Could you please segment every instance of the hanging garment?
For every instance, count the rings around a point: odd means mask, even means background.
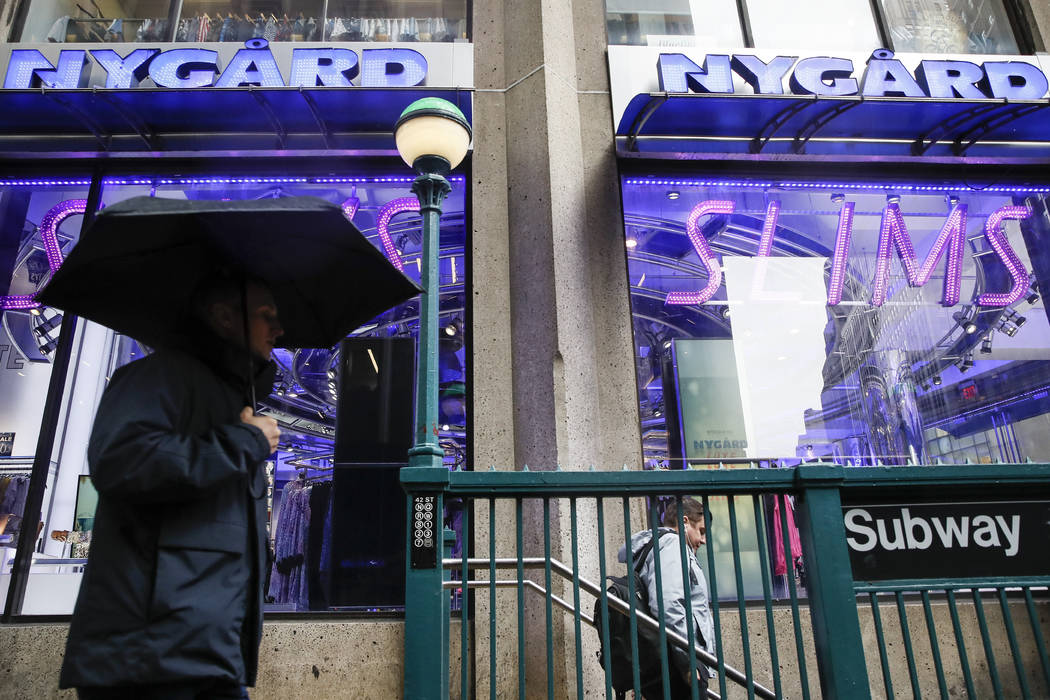
[[[206,42],[209,34],[211,21],[209,17],[206,15],[199,19],[198,31],[196,38],[196,42]]]
[[[71,18],[65,14],[54,22],[47,35],[47,41],[54,43],[64,43],[66,39],[68,24]]]
[[[787,567],[784,554],[783,539],[783,533],[780,514],[781,500],[787,501],[785,496],[774,496],[773,516],[774,528],[774,546],[775,552],[774,575],[783,575],[787,573]],[[788,504],[786,515],[791,556],[793,562],[802,555],[798,531],[795,523],[792,506]]]
[[[262,33],[262,37],[271,42],[277,38],[278,32],[278,26],[277,21],[271,18],[266,23]]]

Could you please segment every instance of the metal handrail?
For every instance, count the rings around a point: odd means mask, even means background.
[[[742,686],[753,685],[756,695],[766,700],[776,700],[776,694],[753,679],[749,681],[745,674],[727,663],[723,663],[726,677]],[[542,585],[530,580],[501,580],[493,581],[483,579],[466,581],[468,588],[476,588],[494,585],[501,587],[523,585],[547,596],[548,592]],[[519,561],[515,558],[497,558],[491,562],[486,558],[467,558],[467,568],[517,568]],[[577,615],[591,626],[596,626],[593,618],[578,610],[574,606],[551,593],[550,597],[552,601],[567,611]],[[567,580],[574,580],[574,571],[561,562],[551,557],[550,562],[551,570]],[[631,606],[627,602],[605,592],[609,607],[625,614],[630,614]],[[577,575],[581,589],[596,597],[602,597],[602,589],[597,584]],[[646,613],[634,609],[637,620],[651,630],[659,630],[661,624]],[[688,640],[673,630],[664,628],[668,640],[680,649],[688,649]],[[717,666],[718,658],[698,645],[693,646],[698,658],[710,666]],[[541,557],[529,557],[520,559],[524,569],[545,568],[547,560]],[[443,568],[451,570],[463,569],[463,559],[443,559]],[[451,589],[461,587],[464,581],[444,581],[443,587]],[[708,697],[718,700],[719,696],[708,688]]]

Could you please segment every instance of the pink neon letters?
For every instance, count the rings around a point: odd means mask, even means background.
[[[846,269],[847,255],[851,239],[855,204],[851,202],[844,202],[840,214],[836,235],[836,239],[832,262],[828,292],[827,304],[832,306],[841,303],[842,291]]]
[[[953,306],[959,302],[967,208],[965,204],[956,204],[951,211],[921,267],[916,268],[915,251],[898,204],[890,203],[885,207],[881,222],[876,264],[876,273],[873,285],[872,306],[880,307],[885,301],[887,292],[890,261],[893,247],[897,251],[910,286],[915,287],[923,286],[931,278],[934,267],[947,246],[947,255],[942,300],[943,306]]]
[[[881,307],[887,298],[891,260],[896,250],[910,287],[921,287],[929,281],[941,257],[945,257],[945,271],[941,304],[949,308],[959,303],[968,213],[967,204],[954,204],[922,264],[917,263],[914,247],[898,204],[889,202],[883,211],[880,226],[871,305]],[[1032,214],[1028,207],[1007,205],[997,210],[987,218],[984,234],[991,247],[1007,269],[1013,282],[1011,289],[1004,293],[983,293],[975,300],[978,306],[1008,306],[1023,298],[1031,278],[1001,229],[1004,219],[1023,220]],[[686,222],[687,235],[708,274],[706,286],[697,292],[676,291],[668,293],[665,303],[673,305],[703,304],[712,299],[722,283],[721,266],[700,229],[700,218],[714,214],[729,214],[735,210],[735,203],[727,200],[705,200],[694,207]],[[854,202],[844,202],[840,211],[828,287],[827,305],[841,304],[853,227],[855,206]],[[771,254],[781,203],[775,200],[768,204],[756,257],[767,257]]]
[[[63,261],[63,257],[57,235],[58,228],[62,221],[71,216],[85,213],[87,203],[86,199],[73,199],[60,202],[45,213],[39,226],[39,231],[48,261],[49,267],[52,274],[59,269]],[[9,295],[0,297],[0,310],[27,310],[42,306],[31,295]]]
[[[398,270],[403,271],[403,264],[390,236],[389,227],[391,219],[398,214],[408,211],[419,211],[419,200],[415,197],[403,197],[392,200],[384,205],[380,210],[377,221],[377,228],[384,253],[389,260]]]
[[[708,273],[707,286],[698,292],[669,292],[664,303],[674,305],[702,304],[711,299],[721,285],[722,275],[719,263],[711,251],[703,234],[700,230],[699,221],[702,217],[712,214],[728,214],[734,211],[735,203],[731,201],[710,200],[699,203],[691,212],[687,221],[687,233],[692,244]]]
[[[985,229],[985,237],[999,258],[1007,268],[1014,283],[1010,291],[1003,293],[982,293],[977,300],[978,306],[1008,306],[1020,300],[1026,294],[1030,281],[1029,274],[1011,247],[1002,229],[1002,222],[1006,219],[1020,220],[1031,216],[1032,210],[1024,206],[1003,206],[987,218]]]

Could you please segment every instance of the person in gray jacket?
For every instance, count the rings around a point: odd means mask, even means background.
[[[689,595],[693,620],[694,639],[704,649],[714,655],[716,644],[706,578],[696,559],[696,550],[707,541],[703,505],[691,497],[682,497],[681,502],[689,579]],[[686,597],[686,587],[683,581],[678,528],[678,506],[676,500],[671,500],[665,511],[659,532],[659,558],[664,610],[664,622],[667,628],[688,639]],[[672,644],[669,669],[670,695],[672,700],[691,698],[690,667],[688,652]],[[659,602],[657,590],[654,553],[650,550],[640,574],[648,589],[648,597],[651,616],[659,621]],[[663,681],[658,678],[641,686],[642,695],[648,700],[663,698]],[[631,555],[635,557],[652,538],[652,531],[647,529],[635,533],[631,539]],[[697,663],[700,699],[706,697],[708,678],[713,676],[713,671],[703,666],[698,658]],[[626,553],[623,547],[619,554],[620,561],[626,561]]]
[[[59,686],[77,688],[80,699],[121,699],[206,700],[247,697],[245,685],[254,685],[262,623],[262,573],[266,559],[265,459],[276,449],[280,432],[274,419],[255,414],[249,398],[249,352],[258,394],[269,394],[275,371],[269,356],[282,331],[273,299],[261,284],[246,284],[247,325],[242,315],[242,285],[237,279],[219,279],[197,292],[193,319],[186,320],[183,337],[115,371],[103,395],[87,450],[92,481],[99,494],[91,548],[69,633]]]

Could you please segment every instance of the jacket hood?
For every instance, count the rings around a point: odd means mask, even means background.
[[[633,534],[630,541],[632,558],[652,539],[652,531],[647,529]],[[626,564],[626,546],[621,546],[618,552],[618,561]],[[661,527],[658,530],[661,534],[675,531],[673,528]]]

